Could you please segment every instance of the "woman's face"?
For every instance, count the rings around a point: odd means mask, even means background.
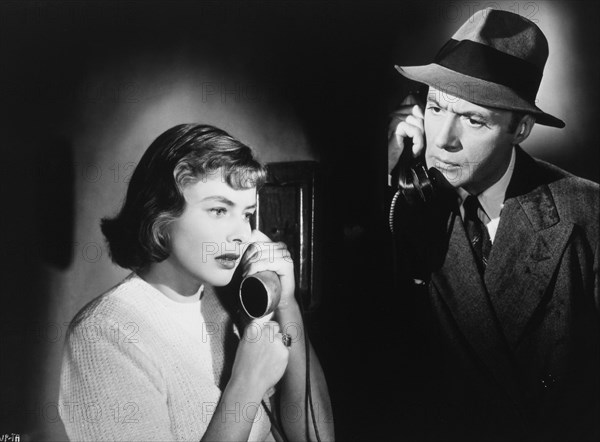
[[[171,253],[167,260],[179,278],[189,278],[187,282],[220,286],[227,285],[230,281],[250,238],[251,230],[250,219],[256,209],[256,188],[236,190],[226,184],[220,170],[186,187],[183,192],[186,202],[186,206],[182,215],[170,224],[168,230],[170,239]]]

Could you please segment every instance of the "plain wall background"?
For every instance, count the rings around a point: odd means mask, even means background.
[[[386,238],[382,196],[385,185],[387,115],[411,87],[393,69],[393,64],[427,64],[450,35],[476,10],[490,5],[522,14],[535,20],[548,37],[551,51],[537,105],[567,121],[564,130],[536,126],[524,149],[584,177],[599,181],[596,121],[598,117],[598,7],[593,2],[366,2],[4,2],[0,3],[0,113],[2,124],[2,293],[0,309],[0,433],[21,433],[21,440],[65,440],[56,412],[60,359],[66,325],[79,308],[129,273],[110,263],[98,225],[100,217],[114,214],[120,206],[132,168],[152,140],[168,127],[181,122],[200,121],[220,126],[256,149],[263,161],[319,160],[327,180],[323,193],[323,304],[314,316],[315,342],[330,384],[339,440],[356,440],[393,435],[393,414],[398,397],[387,391],[384,373],[393,374],[399,338],[381,334],[381,322],[394,322],[393,294],[384,290],[390,270],[382,245]]]

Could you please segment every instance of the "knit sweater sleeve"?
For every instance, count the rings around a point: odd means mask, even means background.
[[[157,440],[164,441],[175,440],[171,428],[166,391],[158,365],[147,356],[142,347],[125,329],[128,325],[119,324],[101,315],[96,314],[83,319],[69,329],[63,356],[59,403],[59,409],[68,437],[73,441],[150,441]]]

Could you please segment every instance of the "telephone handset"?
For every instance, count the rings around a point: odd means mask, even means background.
[[[409,204],[414,204],[420,201],[425,202],[429,202],[434,192],[432,179],[427,168],[424,156],[425,148],[420,155],[416,157],[413,156],[412,147],[412,140],[408,137],[404,142],[405,146],[397,164],[396,170],[392,172],[392,180],[398,183],[398,189]]]
[[[247,316],[252,319],[260,319],[272,313],[279,304],[282,289],[279,277],[274,271],[261,271],[245,277],[241,280],[239,291],[239,303],[242,309]],[[307,330],[304,326],[304,341],[306,358],[305,367],[305,389],[307,393],[307,399],[305,402],[305,411],[308,417],[310,409],[310,414],[314,431],[318,442],[320,442],[319,432],[316,421],[312,396],[312,391],[310,387],[310,353],[308,345]],[[288,440],[279,422],[273,415],[263,400],[262,404],[271,422],[272,430],[276,431],[280,439],[285,442]],[[285,333],[286,329],[281,330]],[[295,329],[297,331],[297,323]]]
[[[398,183],[390,207],[389,221],[391,231],[394,232],[395,216],[395,212],[399,203],[398,199],[402,200],[403,204],[413,208],[422,208],[446,200],[448,193],[452,191],[452,187],[440,171],[433,167],[428,169],[425,159],[425,147],[417,157],[414,157],[412,149],[412,141],[409,137],[404,140],[404,148],[396,166],[392,171],[392,183]]]
[[[424,147],[418,156],[414,157],[411,138],[405,138],[403,150],[392,172],[392,183],[397,183],[397,187],[392,189],[394,193],[389,207],[389,227],[396,241],[397,266],[415,281],[427,281],[432,271],[438,267],[443,258],[448,238],[448,217],[456,200],[456,194],[454,189],[439,170],[434,167],[428,168],[426,164],[425,155],[427,144],[424,138]]]
[[[398,189],[409,204],[415,204],[420,202],[427,203],[431,201],[437,191],[438,187],[445,188],[449,188],[450,186],[443,176],[440,171],[434,168],[427,168],[425,159],[426,141],[425,134],[423,134],[423,139],[424,147],[418,156],[413,156],[413,140],[409,137],[404,138],[404,147],[395,168],[392,172],[392,183],[397,183]],[[402,103],[403,105],[410,104],[417,104],[424,113],[425,111],[424,89],[409,93]]]

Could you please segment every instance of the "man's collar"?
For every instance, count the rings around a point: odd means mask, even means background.
[[[478,199],[483,209],[490,220],[493,219],[498,218],[502,209],[507,189],[512,177],[514,171],[516,154],[515,151],[515,146],[512,149],[510,161],[506,171],[498,181],[478,195]],[[467,191],[462,188],[458,188],[457,191],[461,200],[461,204],[469,194]]]

